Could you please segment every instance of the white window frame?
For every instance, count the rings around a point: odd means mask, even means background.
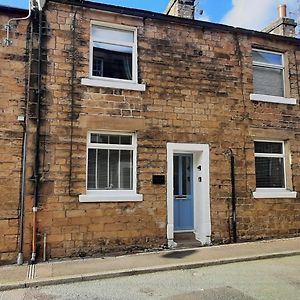
[[[129,132],[95,131],[89,131],[87,134],[86,164],[86,195],[79,195],[79,202],[116,202],[139,201],[143,201],[143,195],[137,193],[136,187],[137,185],[137,137],[136,133]],[[128,190],[89,190],[87,186],[88,180],[88,149],[99,149],[122,150],[133,150],[132,159],[132,189]],[[91,134],[96,134],[111,135],[115,135],[119,136],[124,135],[128,136],[129,134],[132,138],[132,145],[110,144],[103,144],[91,143]]]
[[[255,147],[255,142],[278,143],[282,144],[282,154],[272,153],[256,153],[254,148],[254,155],[256,159],[256,157],[279,158],[283,158],[284,178],[284,187],[282,188],[276,188],[272,187],[268,188],[256,188],[255,192],[253,192],[254,199],[255,198],[296,198],[297,194],[296,192],[290,191],[287,188],[287,176],[286,155],[286,145],[284,141],[276,140],[271,140],[257,139],[259,140],[254,140],[254,145]],[[256,168],[255,170],[255,176],[256,174]]]
[[[129,26],[97,21],[91,21],[90,26],[90,34],[89,57],[89,78],[83,78],[80,82],[84,85],[100,87],[116,88],[141,91],[145,91],[146,87],[145,84],[138,84],[138,62],[137,39],[137,28]],[[103,40],[97,40],[98,42],[102,42],[109,43],[122,46],[127,46],[132,47],[132,80],[104,77],[97,76],[93,76],[93,43],[94,41],[92,32],[94,26],[100,26],[105,27],[109,29],[119,29],[133,32],[134,36],[134,40],[133,43],[121,42],[117,40],[111,40],[107,39]]]
[[[255,101],[269,102],[273,103],[290,104],[294,105],[297,104],[297,100],[293,98],[290,98],[286,97],[287,91],[286,72],[285,61],[285,57],[284,53],[267,50],[255,48],[252,48],[252,52],[256,51],[273,54],[281,56],[282,62],[281,66],[280,66],[276,64],[265,63],[254,61],[252,57],[252,62],[253,66],[265,67],[269,68],[278,69],[282,70],[284,94],[283,96],[276,96],[270,95],[256,94],[254,93],[250,94],[250,100]]]

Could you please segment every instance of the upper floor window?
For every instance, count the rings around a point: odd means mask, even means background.
[[[91,27],[90,38],[89,74],[88,78],[81,78],[81,85],[127,90],[142,91],[146,91],[146,86],[144,82],[140,83],[138,81],[138,70],[137,39],[137,28],[118,24],[112,24],[96,21],[92,21]]]
[[[132,82],[137,83],[137,47],[136,30],[137,29],[125,26],[112,26],[92,24],[91,58],[91,77],[92,77],[131,81]]]
[[[254,49],[252,53],[253,59],[253,77],[254,93],[257,94],[268,95],[272,96],[285,97],[284,69],[284,58],[282,53],[274,52],[263,50]]]

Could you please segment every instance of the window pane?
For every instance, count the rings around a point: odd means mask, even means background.
[[[109,135],[109,144],[120,144],[120,136],[115,135],[111,135],[110,137]]]
[[[101,43],[94,43],[93,52],[93,76],[121,79],[132,80],[132,54],[133,52],[132,47],[126,47],[114,45],[105,44]]]
[[[174,179],[173,177],[174,183],[173,183],[174,185],[174,195],[179,195],[179,158],[178,156],[174,156],[173,160],[174,168]]]
[[[262,153],[279,154],[283,154],[282,143],[266,142],[255,142],[255,153]]]
[[[253,50],[253,61],[258,62],[271,64],[278,65],[282,65],[282,55],[280,54],[264,52]]]
[[[284,95],[283,71],[284,70],[271,68],[257,66],[253,66],[253,77],[254,93],[266,95],[278,96],[283,97]]]
[[[124,145],[131,145],[132,143],[132,136],[120,136],[121,140],[121,144]]]
[[[190,178],[191,157],[183,156],[182,157],[182,195],[190,195],[191,193],[191,188],[190,190],[191,185]]]
[[[119,150],[109,150],[109,188],[112,189],[119,189],[119,183],[118,185],[119,179]]]
[[[120,157],[120,189],[132,189],[132,151],[121,150]]]
[[[87,182],[88,180],[87,186],[88,184],[88,189],[95,189],[96,187],[96,149],[88,149],[88,175]]]
[[[92,32],[93,36],[93,40],[98,41],[102,41],[113,40],[121,42],[125,42],[132,43],[134,42],[134,32],[132,31],[122,30],[120,29],[110,28],[102,26],[93,26]]]
[[[91,136],[91,143],[98,143],[107,144],[108,142],[108,136],[106,135],[92,133]]]
[[[283,158],[274,158],[257,157],[255,158],[256,174],[256,187],[259,188],[283,188],[285,187],[284,176],[284,163]]]
[[[100,149],[99,149],[97,154],[97,189],[107,189],[108,185],[108,150]]]

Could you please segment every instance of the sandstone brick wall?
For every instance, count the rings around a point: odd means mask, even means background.
[[[292,184],[295,191],[300,191],[300,178],[299,105],[294,106],[250,101],[249,94],[253,91],[251,48],[261,46],[287,53],[289,66],[290,96],[299,99],[300,51],[295,45],[253,35],[217,31],[209,28],[196,27],[147,18],[143,19],[57,4],[49,2],[45,13],[49,28],[47,44],[47,75],[43,77],[47,93],[43,100],[42,151],[42,187],[38,215],[38,229],[40,234],[47,234],[47,257],[56,257],[85,255],[126,249],[159,247],[166,243],[166,186],[157,187],[151,184],[152,174],[167,174],[166,146],[168,142],[189,143],[206,143],[210,145],[210,180],[212,227],[212,239],[214,243],[230,241],[229,224],[231,191],[229,149],[233,150],[236,161],[237,208],[238,236],[240,240],[249,240],[300,235],[300,199],[253,199],[252,193],[255,189],[254,138],[275,137],[289,141],[292,159]],[[138,138],[138,192],[144,195],[143,202],[113,203],[79,203],[78,195],[85,193],[86,139],[88,130],[119,130],[136,131]],[[146,92],[140,92],[83,86],[80,78],[87,78],[89,71],[89,37],[91,19],[138,27],[139,79],[147,84]],[[25,255],[29,258],[31,221],[30,216],[31,195],[29,186],[26,201],[27,209],[25,227]],[[29,160],[27,168],[31,170],[34,164]],[[17,204],[17,196],[10,195],[13,202]]]
[[[0,38],[1,42],[0,49],[0,144],[0,261],[14,260],[16,256],[17,250],[18,217],[18,212],[21,158],[23,129],[17,119],[18,115],[22,115],[22,110],[24,106],[25,94],[25,60],[26,34],[27,24],[23,22],[14,25],[11,36],[13,43],[10,47],[5,47],[3,43],[6,33],[3,29],[0,32]],[[0,23],[3,28],[10,18],[18,16],[14,15],[5,15],[0,12]]]

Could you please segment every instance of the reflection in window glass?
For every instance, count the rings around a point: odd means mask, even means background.
[[[253,53],[253,61],[257,62],[270,64],[277,65],[282,65],[282,55],[280,54],[273,53],[260,51],[254,50]]]

